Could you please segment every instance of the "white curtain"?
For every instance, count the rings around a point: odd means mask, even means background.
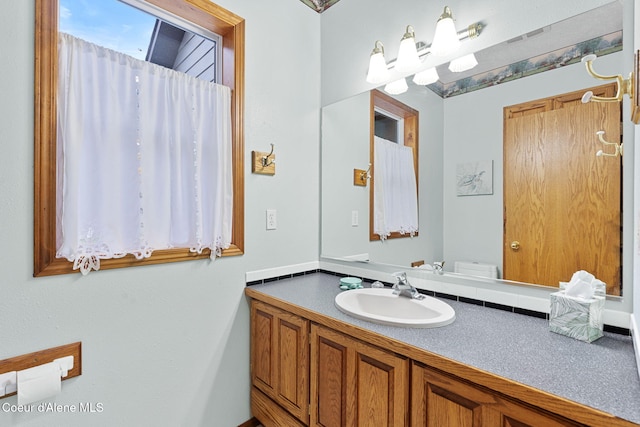
[[[57,256],[74,262],[74,269],[80,269],[83,274],[99,269],[100,259],[120,257],[130,253],[139,258],[149,257],[156,249],[185,248],[200,252],[205,248],[211,248],[213,258],[230,245],[232,220],[231,119],[230,88],[200,80],[84,41],[62,33],[59,40],[58,133],[58,182],[61,195],[58,200]]]
[[[393,232],[414,235],[418,230],[418,214],[417,187],[412,148],[401,145],[376,136],[374,142],[374,233],[379,235],[383,241]]]

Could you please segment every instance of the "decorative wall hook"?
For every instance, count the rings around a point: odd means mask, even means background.
[[[617,83],[617,92],[615,97],[607,97],[595,96],[592,91],[587,91],[582,98],[582,102],[585,103],[592,101],[597,102],[620,102],[625,94],[629,95],[630,98],[633,99],[634,81],[634,75],[633,70],[626,79],[621,75],[603,75],[596,73],[593,69],[593,61],[598,57],[594,54],[590,54],[582,58],[582,61],[585,65],[588,73],[593,77],[597,79],[606,81],[615,80]]]
[[[263,152],[252,151],[252,173],[272,175],[276,174],[275,173],[275,165],[276,161],[274,151],[274,145],[275,144],[271,143],[271,150],[269,153]]]
[[[623,156],[623,144],[621,143],[619,144],[614,142],[610,142],[606,141],[603,137],[605,131],[601,130],[596,132],[600,141],[604,144],[605,147],[612,146],[614,147],[614,153],[605,153],[602,149],[596,152],[596,156],[600,157],[603,156],[612,157]]]
[[[370,171],[371,167],[371,163],[369,163],[368,168],[367,170],[358,169],[354,169],[354,173],[353,177],[354,185],[361,186],[366,186],[367,184],[367,180],[371,178]]]
[[[271,151],[267,155],[262,157],[262,165],[263,167],[267,167],[273,164],[275,164],[275,157],[274,157],[270,159],[270,158],[273,154],[274,150],[274,145],[275,144],[271,143]]]

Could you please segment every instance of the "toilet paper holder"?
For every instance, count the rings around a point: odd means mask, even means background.
[[[28,369],[52,363],[56,363],[60,371],[61,381],[78,376],[82,374],[82,361],[81,342],[77,342],[13,357],[8,359],[0,360],[0,399],[13,395],[17,393],[17,380],[18,372],[24,371]]]
[[[17,375],[18,371],[12,371],[0,374],[0,397],[17,392]],[[74,365],[74,356],[72,355],[56,359],[48,363],[53,363],[57,364],[60,371],[61,378],[67,377],[70,370],[72,370]]]

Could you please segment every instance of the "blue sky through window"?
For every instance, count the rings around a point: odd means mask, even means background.
[[[156,18],[131,6],[116,0],[60,0],[59,17],[59,30],[98,45],[121,52],[139,59],[145,59]]]

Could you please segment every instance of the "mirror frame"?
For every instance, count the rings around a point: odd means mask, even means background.
[[[35,9],[34,156],[34,277],[73,273],[73,263],[63,258],[56,258],[57,237],[56,232],[57,196],[57,125],[58,15],[59,11],[58,0],[36,0]],[[233,218],[232,245],[222,252],[222,256],[242,255],[244,251],[244,171],[243,167],[244,151],[244,48],[245,42],[244,19],[207,0],[145,0],[146,2],[209,30],[223,37],[223,84],[232,88],[232,129]],[[138,260],[131,254],[122,258],[101,260],[101,269],[108,269],[210,258],[210,249],[199,254],[190,252],[189,247],[155,251],[150,258]]]

